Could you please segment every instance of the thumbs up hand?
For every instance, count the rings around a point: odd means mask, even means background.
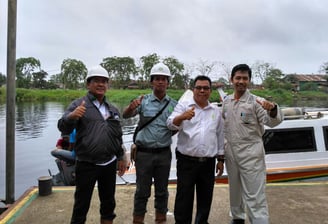
[[[141,105],[141,103],[144,97],[144,96],[143,94],[140,98],[136,99],[135,99],[130,103],[129,108],[132,112],[133,111],[140,105]]]
[[[183,113],[184,120],[191,120],[195,115],[195,107],[193,106],[192,108],[188,110]]]
[[[262,106],[263,108],[264,109],[268,111],[270,111],[275,108],[275,104],[262,98],[258,97],[256,98],[256,102]]]
[[[75,110],[71,112],[68,116],[69,119],[76,119],[76,120],[82,117],[84,114],[86,110],[85,103],[84,99],[79,106],[75,108]]]
[[[173,124],[177,126],[180,126],[184,120],[191,120],[195,115],[195,108],[194,106],[184,112],[177,116],[173,119]]]

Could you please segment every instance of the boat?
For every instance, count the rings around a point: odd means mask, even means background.
[[[295,181],[313,180],[317,178],[328,180],[328,109],[306,109],[298,107],[281,108],[284,115],[284,122],[273,128],[265,127],[265,132],[263,139],[266,154],[265,158],[267,170],[267,182],[270,183],[276,182]],[[126,171],[123,176],[117,176],[116,184],[135,184],[136,180],[134,163],[129,163]],[[176,166],[175,151],[177,139],[177,134],[172,137],[173,142],[171,146],[172,152],[172,162],[169,183],[173,184],[176,183]],[[132,142],[132,135],[135,125],[123,128],[128,129],[128,136],[123,136],[125,148],[130,149]],[[59,172],[54,180],[60,179],[61,180],[72,176],[73,171],[64,167]],[[216,178],[216,183],[228,183],[228,176],[225,171],[222,176]],[[193,96],[192,90],[187,90],[178,101],[185,100]],[[224,99],[224,92],[220,91],[221,99]],[[129,156],[129,150],[127,150],[127,160],[130,161]],[[70,185],[68,184],[62,184],[59,180],[59,184],[54,185]],[[67,174],[61,172],[65,170],[70,173]],[[215,104],[220,106],[220,102]]]
[[[318,178],[324,179],[328,177],[328,110],[296,108],[281,108],[285,118],[282,123],[273,128],[265,127],[265,132],[263,139],[266,155],[265,157],[267,169],[267,182],[296,181]]]
[[[284,115],[284,122],[273,128],[265,126],[265,132],[263,139],[266,154],[265,158],[267,170],[267,183],[277,182],[315,180],[316,178],[328,180],[328,110],[324,109],[315,109],[311,110],[298,107],[281,108]],[[135,183],[135,170],[132,163],[124,176],[118,179],[118,184],[126,184]],[[173,135],[172,154],[172,164],[169,182],[172,184],[176,183],[176,171],[175,148],[177,137]],[[225,171],[221,177],[216,177],[216,183],[228,183],[228,176]],[[187,97],[191,97],[190,92],[187,92]],[[183,97],[179,100],[184,100],[186,97]],[[224,100],[224,95],[220,97]]]

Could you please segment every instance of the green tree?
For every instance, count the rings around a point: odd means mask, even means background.
[[[61,73],[57,74],[51,75],[49,81],[50,81],[57,84],[59,86],[62,82],[61,83],[62,78],[62,74]]]
[[[128,85],[130,81],[130,75],[136,76],[135,75],[137,72],[137,70],[134,59],[130,57],[106,57],[108,58],[104,58],[102,63],[101,64],[109,73],[110,77],[114,80],[113,86],[120,88],[128,86]]]
[[[61,79],[62,77],[61,83],[63,84],[63,88],[72,89],[76,89],[81,87],[84,83],[87,73],[87,69],[83,62],[75,59],[69,59],[69,58],[64,60],[61,66]]]
[[[184,64],[178,61],[176,58],[172,57],[168,57],[164,59],[163,62],[165,64],[169,67],[172,77],[171,78],[171,85],[176,88],[185,88],[189,80],[188,81],[188,76],[183,74],[184,68]]]
[[[49,81],[47,83],[47,89],[55,89],[59,88],[59,83],[61,82],[55,82],[54,79],[49,79]]]
[[[6,83],[6,76],[4,75],[0,72],[0,87]]]
[[[281,88],[282,86],[282,80],[283,74],[281,70],[276,68],[270,68],[267,72],[265,76],[266,77],[264,81],[263,82],[263,86],[268,89],[274,89]]]
[[[319,72],[324,72],[322,73],[328,74],[328,62],[323,63],[320,67]]]
[[[16,60],[16,84],[18,88],[31,88],[32,80],[32,74],[35,72],[39,72],[41,68],[41,64],[39,60],[34,58],[35,57],[29,57],[27,58],[20,58]]]
[[[48,73],[43,70],[40,70],[42,71],[32,73],[32,87],[34,88],[38,88],[43,89],[47,88],[47,82],[45,78],[48,76]]]
[[[144,56],[143,55],[140,59],[141,61],[141,65],[139,68],[139,73],[141,77],[141,80],[150,81],[150,72],[152,67],[157,63],[159,63],[160,59],[160,56],[159,56],[155,53]]]
[[[251,79],[256,80],[260,80],[260,83],[263,83],[270,71],[270,70],[274,69],[272,65],[269,63],[264,62],[260,61],[256,61],[252,66],[252,71],[254,78]]]

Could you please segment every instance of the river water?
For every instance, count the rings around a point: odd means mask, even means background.
[[[38,177],[49,175],[48,168],[52,174],[56,174],[58,169],[54,161],[55,158],[51,156],[50,151],[55,148],[56,142],[60,137],[60,133],[57,128],[57,121],[62,115],[67,106],[67,103],[55,102],[47,102],[39,103],[18,103],[16,107],[15,158],[15,199],[22,195],[28,188],[38,185]],[[5,166],[6,162],[6,139],[5,141],[6,133],[6,104],[0,104],[0,199],[5,199],[6,186],[5,182],[6,174]],[[130,148],[132,137],[137,118],[131,118],[122,120],[123,130],[123,140],[126,147],[128,150]],[[121,111],[123,107],[119,107]]]
[[[69,103],[57,102],[38,102],[36,103],[16,103],[16,121],[15,154],[15,197],[16,199],[24,193],[28,188],[38,185],[38,177],[42,176],[49,175],[48,168],[54,175],[59,171],[50,152],[54,148],[58,138],[60,137],[60,133],[57,128],[57,122],[63,113]],[[5,138],[6,134],[6,104],[0,104],[0,199],[4,199],[6,190],[5,180],[6,176],[5,163],[6,159],[5,154],[6,150],[5,146],[6,142]],[[125,147],[129,149],[131,144],[133,131],[138,118],[122,119],[123,131],[123,139]],[[310,107],[328,108],[328,102],[315,102],[299,102],[293,106],[302,106],[311,103]],[[122,111],[124,105],[116,105]]]

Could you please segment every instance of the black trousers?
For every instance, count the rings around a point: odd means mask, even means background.
[[[191,224],[192,220],[194,197],[194,193],[196,189],[197,210],[195,220],[195,224],[203,224],[207,223],[209,215],[212,202],[213,192],[215,176],[215,158],[208,158],[204,160],[200,161],[194,160],[181,155],[178,151],[177,154],[177,188],[174,211],[175,221],[176,224]]]
[[[136,191],[134,197],[134,208],[133,215],[144,215],[147,211],[147,206],[148,200],[151,194],[151,187],[153,183],[154,185],[155,200],[154,202],[155,210],[160,213],[165,214],[168,210],[168,199],[169,195],[168,188],[168,182],[170,171],[172,155],[169,147],[168,149],[161,152],[153,153],[146,152],[140,151],[137,152],[136,167]]]
[[[100,198],[100,214],[102,219],[112,220],[116,217],[114,210],[116,205],[115,200],[116,178],[116,168],[117,160],[105,166],[101,166],[93,164],[86,162],[77,161],[76,166],[76,188],[74,198],[75,199],[74,203],[73,212],[71,220],[71,224],[81,224],[85,223],[87,214],[89,209],[92,196],[95,184],[97,181],[99,200]]]

